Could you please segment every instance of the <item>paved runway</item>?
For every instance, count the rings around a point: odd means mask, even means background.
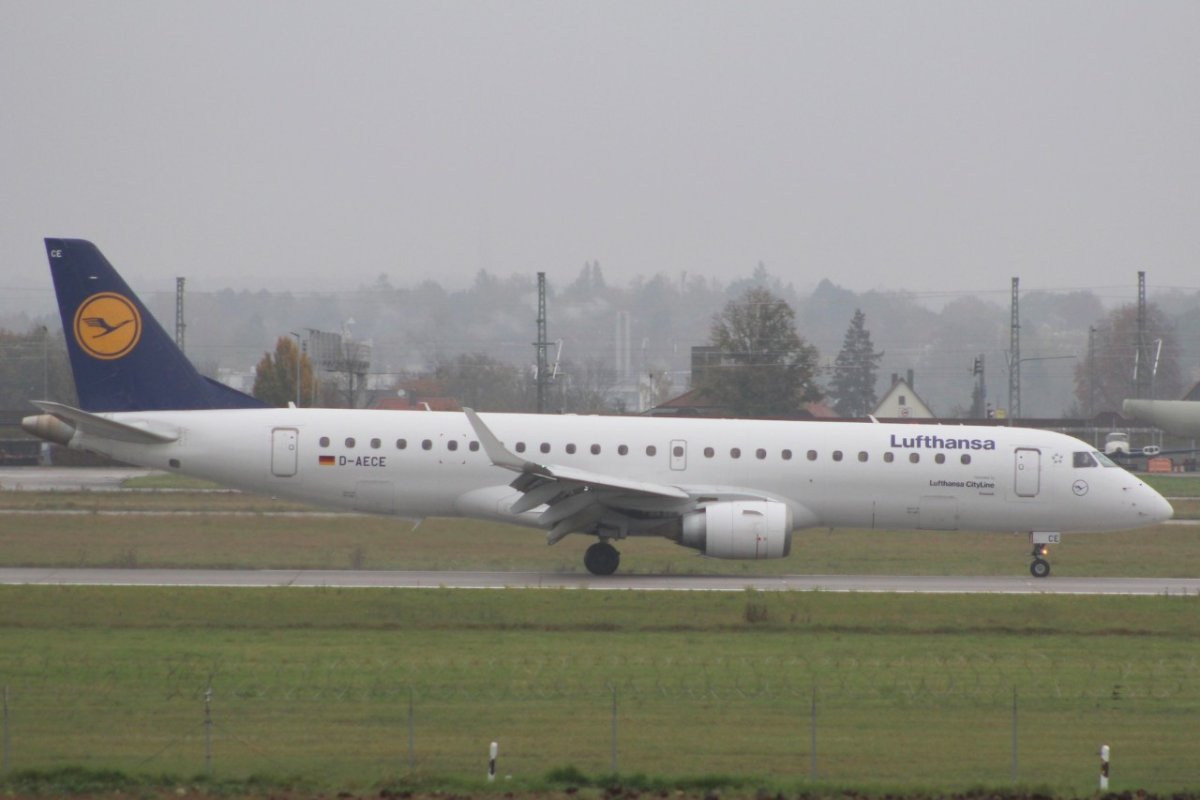
[[[564,588],[602,590],[741,591],[751,588],[766,591],[816,591],[851,592],[1129,595],[1200,595],[1200,578],[1083,578],[1055,577],[1039,580],[1028,577],[865,576],[735,576],[619,575],[604,577],[587,575],[531,572],[445,572],[342,570],[212,570],[0,568],[0,584],[142,586],[414,588],[498,589],[503,588]]]

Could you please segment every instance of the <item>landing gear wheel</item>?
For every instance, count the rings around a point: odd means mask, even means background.
[[[594,575],[611,575],[618,569],[620,561],[620,553],[610,543],[601,541],[591,545],[585,552],[584,563],[588,571]]]
[[[1030,566],[1030,571],[1033,577],[1038,578],[1046,578],[1050,573],[1050,566],[1049,562],[1039,557],[1034,559]]]

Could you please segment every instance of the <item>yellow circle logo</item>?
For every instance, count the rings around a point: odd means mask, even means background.
[[[138,343],[142,330],[141,318],[134,304],[124,296],[114,293],[106,292],[93,295],[83,302],[77,311],[74,320],[74,334],[77,342],[84,351],[95,358],[107,360],[121,358],[130,352]]]

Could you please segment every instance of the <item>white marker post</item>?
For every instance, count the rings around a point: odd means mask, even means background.
[[[489,750],[489,759],[487,780],[492,783],[495,779],[496,771],[496,766],[498,751],[498,742],[491,742]]]
[[[1109,785],[1109,765],[1110,749],[1108,745],[1102,745],[1100,749],[1100,756],[1101,760],[1099,784],[1100,790],[1107,790]]]

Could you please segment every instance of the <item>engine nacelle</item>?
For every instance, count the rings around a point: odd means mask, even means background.
[[[681,545],[699,550],[707,556],[730,559],[760,559],[786,557],[790,551],[793,522],[791,511],[786,504],[774,501],[731,501],[714,503],[682,518],[678,541]]]

